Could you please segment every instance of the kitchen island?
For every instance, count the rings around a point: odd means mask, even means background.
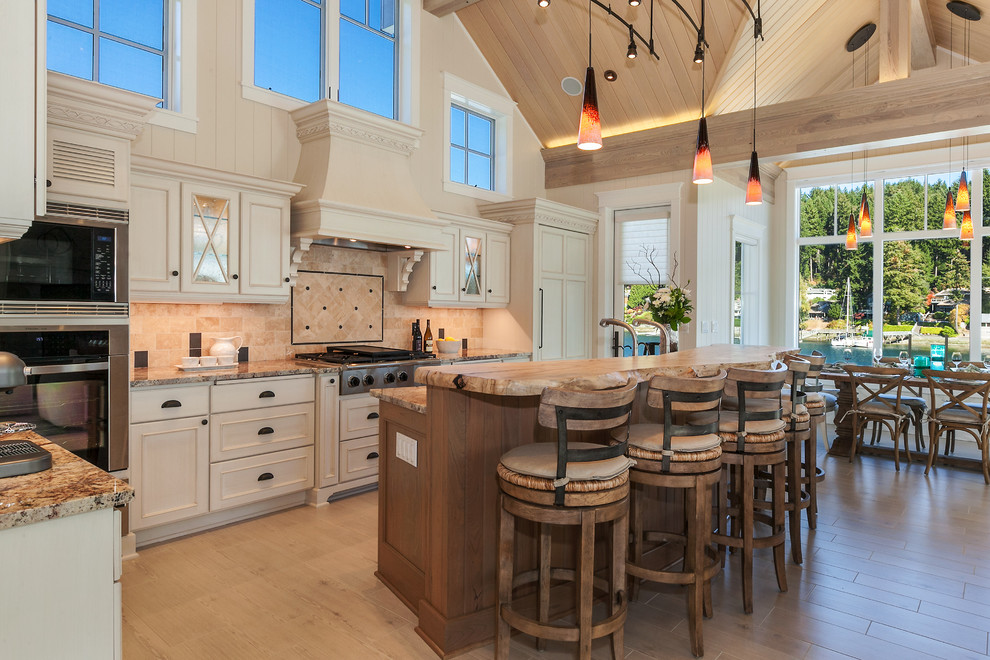
[[[378,449],[385,459],[379,493],[379,577],[418,617],[417,632],[442,658],[491,641],[494,634],[494,623],[497,493],[496,467],[502,454],[515,446],[536,441],[554,441],[555,435],[537,425],[536,415],[540,393],[548,385],[596,389],[617,386],[632,377],[641,383],[633,421],[650,417],[645,407],[646,384],[654,374],[677,375],[696,370],[706,375],[724,367],[766,368],[786,347],[718,345],[658,356],[474,365],[467,363],[419,369],[415,380],[427,386],[425,412],[418,412],[418,400],[395,400],[383,406]],[[406,460],[397,457],[399,443]]]
[[[52,468],[40,472],[0,479],[0,563],[5,567],[0,602],[0,656],[7,658],[70,658],[102,660],[121,657],[120,542],[120,513],[114,508],[127,504],[134,495],[130,486],[31,431],[0,436],[0,440],[29,440],[52,453]]]

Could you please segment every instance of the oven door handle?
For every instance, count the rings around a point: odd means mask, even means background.
[[[86,372],[107,371],[109,368],[109,362],[94,362],[90,363],[82,363],[58,365],[42,365],[25,367],[24,372],[26,376],[60,374]]]

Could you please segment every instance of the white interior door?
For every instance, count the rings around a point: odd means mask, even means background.
[[[769,270],[765,255],[766,227],[743,218],[733,216],[731,253],[733,257],[732,269],[731,326],[732,343],[750,345],[766,344],[768,340],[768,310],[766,298],[769,284]]]

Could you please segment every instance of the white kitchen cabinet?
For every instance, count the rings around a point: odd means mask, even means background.
[[[525,329],[531,340],[534,360],[561,359],[583,359],[591,356],[591,338],[595,320],[591,315],[592,271],[593,267],[592,238],[597,226],[597,214],[543,199],[530,199],[511,202],[483,205],[478,208],[483,217],[514,225],[511,235],[513,256],[508,309],[520,326]]]
[[[440,213],[436,215],[453,223],[441,229],[444,242],[450,245],[450,250],[428,252],[413,270],[405,296],[405,304],[435,307],[464,307],[469,308],[504,307],[509,301],[509,275],[510,227],[504,223],[489,222],[475,218]]]
[[[189,302],[284,302],[289,297],[291,276],[290,257],[290,196],[299,188],[298,184],[270,181],[134,156],[135,168],[131,184],[131,205],[130,296],[135,301]]]
[[[197,416],[160,421],[132,424],[130,432],[130,482],[135,490],[135,497],[129,508],[129,525],[132,531],[187,519],[206,513],[209,509],[209,416]]]
[[[316,380],[315,485],[309,501],[313,504],[323,504],[332,493],[339,480],[339,463],[338,456],[339,436],[338,417],[339,395],[339,373],[319,374]]]

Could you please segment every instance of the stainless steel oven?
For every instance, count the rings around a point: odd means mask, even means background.
[[[26,366],[27,384],[0,391],[0,421],[20,421],[35,424],[38,433],[107,471],[125,470],[128,465],[128,400],[129,384],[128,355],[128,325],[98,325],[0,326],[0,351],[7,351],[21,358]]]

